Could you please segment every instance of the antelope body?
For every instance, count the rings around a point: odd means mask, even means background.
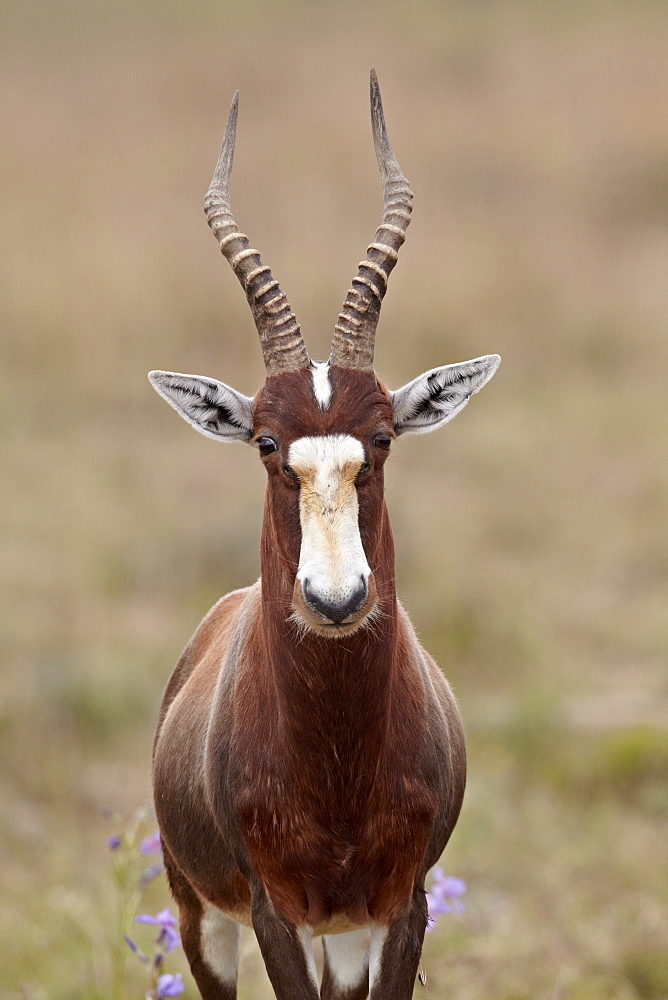
[[[458,818],[465,782],[465,750],[458,710],[447,682],[419,641],[395,593],[393,540],[383,494],[383,468],[393,439],[404,432],[426,432],[452,418],[493,374],[500,360],[496,354],[431,370],[395,392],[388,391],[373,372],[373,344],[381,301],[410,219],[412,195],[388,142],[377,80],[371,72],[372,131],[384,189],[384,217],[344,303],[327,363],[311,362],[285,295],[235,222],[229,207],[229,183],[236,130],[237,96],[232,104],[219,161],[205,205],[209,224],[246,291],[259,334],[267,370],[265,386],[251,399],[215,379],[155,371],[149,376],[156,390],[198,430],[215,439],[248,441],[256,446],[269,473],[261,545],[261,578],[254,586],[224,596],[205,617],[180,659],[164,694],[154,753],[155,802],[170,885],[179,907],[183,944],[203,1000],[234,1000],[240,923],[253,926],[278,1000],[365,1000],[406,1000],[411,996],[427,920],[424,878],[441,853]],[[324,935],[324,973],[319,987],[311,941]]]

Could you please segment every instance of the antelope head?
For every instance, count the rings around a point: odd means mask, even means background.
[[[410,220],[413,196],[389,143],[376,74],[371,71],[371,112],[374,143],[383,185],[384,203],[382,221],[352,282],[336,325],[328,362],[311,361],[297,321],[281,288],[237,225],[230,210],[229,185],[236,135],[238,92],[234,97],[216,170],[204,205],[208,223],[245,291],[257,328],[267,373],[265,384],[252,399],[214,378],[159,371],[148,376],[156,391],[199,432],[218,441],[247,441],[257,448],[269,476],[263,546],[272,548],[292,586],[289,614],[303,630],[332,638],[345,636],[371,622],[388,588],[378,582],[383,553],[391,558],[391,538],[383,496],[383,468],[394,439],[404,433],[427,433],[452,419],[494,374],[501,359],[496,354],[431,369],[396,391],[387,391],[373,370],[374,340],[382,300]]]

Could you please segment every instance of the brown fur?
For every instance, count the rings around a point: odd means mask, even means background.
[[[307,923],[317,932],[352,929],[371,922],[390,928],[373,997],[401,1000],[410,996],[426,921],[424,877],[441,853],[457,819],[464,790],[465,754],[458,712],[446,680],[420,645],[395,593],[393,540],[383,496],[383,466],[388,453],[372,446],[374,433],[392,433],[391,400],[373,373],[332,368],[332,405],[322,412],[314,398],[307,370],[269,377],[255,400],[255,434],[273,436],[280,449],[265,459],[268,481],[261,546],[261,581],[222,599],[203,621],[178,663],[165,692],[154,752],[155,802],[174,894],[181,909],[184,940],[204,1000],[218,996],[196,945],[201,898],[255,927],[278,998],[315,997],[294,931]],[[284,472],[290,442],[302,436],[332,433],[353,435],[362,443],[370,468],[357,482],[361,539],[373,576],[373,600],[379,615],[372,623],[340,639],[298,634],[290,621],[300,546],[299,485]],[[327,972],[322,996],[336,997]]]

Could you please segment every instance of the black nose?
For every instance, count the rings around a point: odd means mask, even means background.
[[[364,577],[360,577],[360,582],[358,587],[349,599],[343,603],[330,602],[319,597],[311,590],[308,579],[303,581],[303,593],[306,604],[332,622],[338,624],[342,622],[350,615],[354,613],[362,607],[367,598],[368,592],[367,582]]]

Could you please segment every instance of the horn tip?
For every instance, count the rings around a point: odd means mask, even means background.
[[[226,131],[231,128],[235,130],[238,113],[239,103],[239,90],[237,89],[234,94],[228,114]]]
[[[370,73],[370,103],[374,138],[377,134],[382,135],[386,130],[380,89],[376,73],[373,68]]]
[[[239,90],[236,90],[229,110],[221,154],[221,158],[223,155],[223,151],[227,152],[229,146],[229,157],[233,155],[236,136],[236,132],[239,101]],[[231,160],[227,171],[231,169]]]

